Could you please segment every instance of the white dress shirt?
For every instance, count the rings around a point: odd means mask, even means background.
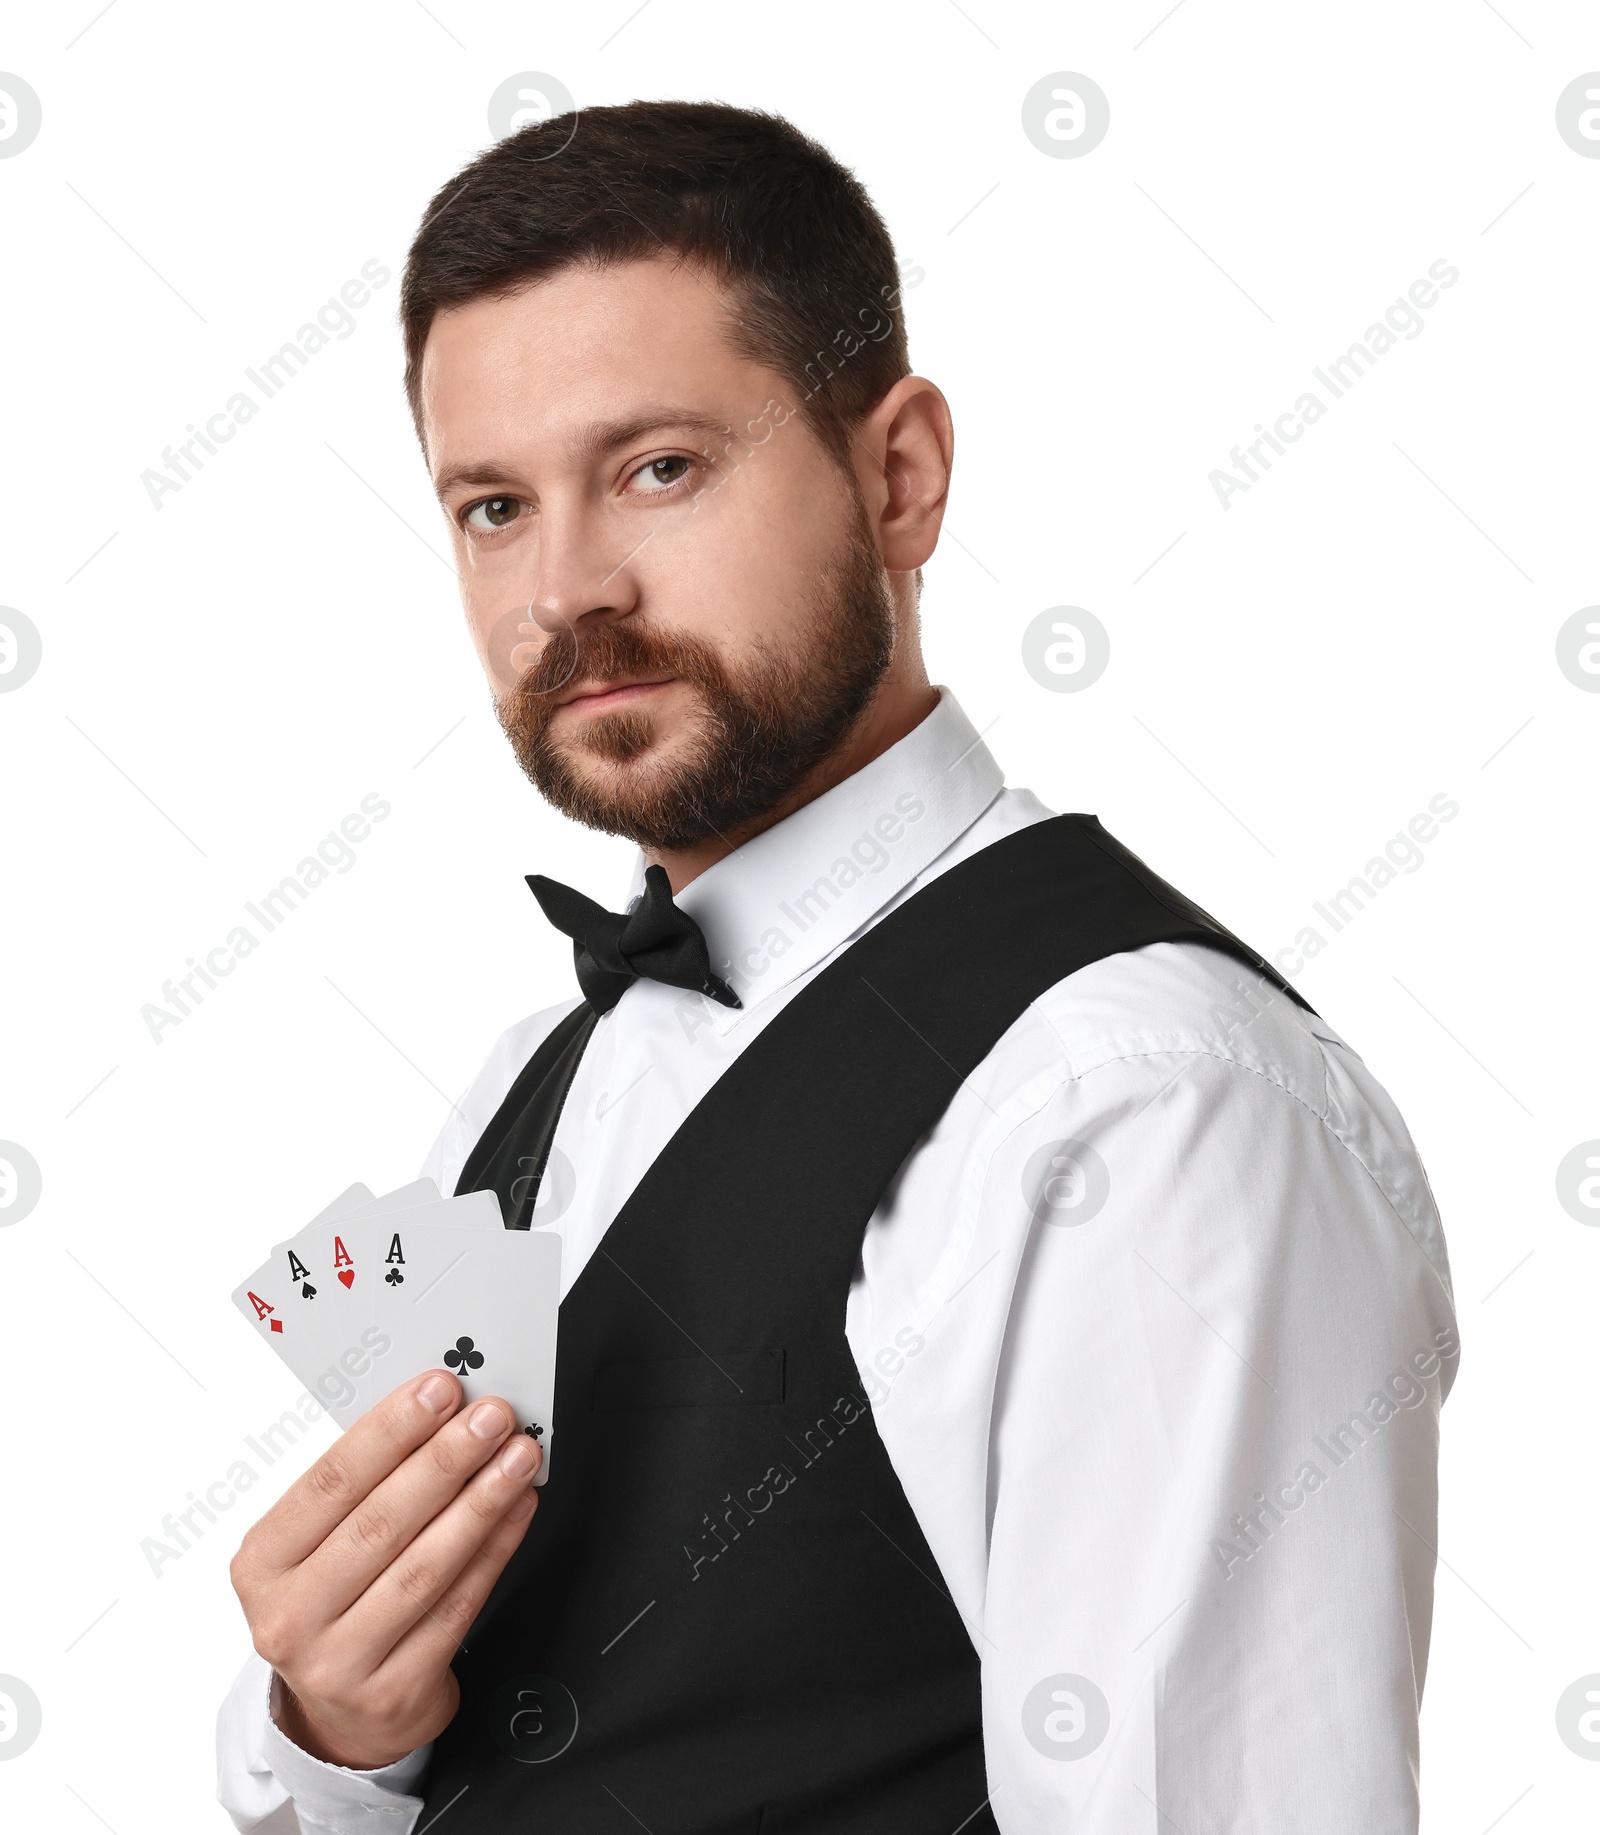
[[[1438,1409],[1455,1373],[1454,1315],[1441,1223],[1411,1139],[1388,1096],[1334,1031],[1233,958],[1198,945],[1160,944],[1101,960],[1058,983],[1017,1019],[910,1158],[869,1224],[847,1306],[847,1336],[889,1456],[981,1661],[983,1725],[992,1810],[1004,1835],[1073,1829],[1084,1835],[1402,1835],[1417,1828],[1418,1713],[1431,1625]],[[679,895],[744,1004],[738,1011],[641,979],[597,1026],[562,1111],[534,1224],[563,1236],[563,1283],[574,1283],[633,1188],[690,1111],[745,1047],[841,949],[947,868],[1049,814],[1029,792],[1005,789],[999,768],[947,690],[933,713],[888,753],[702,874]],[[219,1719],[220,1796],[240,1829],[412,1833],[427,1750],[379,1773],[344,1772],[299,1752],[271,1722],[267,1666],[251,1660]],[[569,1003],[520,1021],[504,1034],[423,1165],[446,1192],[517,1074]]]

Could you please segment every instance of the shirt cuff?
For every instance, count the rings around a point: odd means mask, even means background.
[[[275,1717],[281,1701],[279,1677],[270,1672],[262,1750],[270,1768],[292,1798],[303,1830],[318,1835],[410,1835],[424,1804],[421,1796],[408,1794],[420,1782],[431,1754],[431,1745],[421,1747],[395,1763],[375,1770],[358,1771],[321,1761],[304,1752],[280,1729]]]
[[[279,1703],[280,1680],[261,1659],[255,1658],[240,1678],[233,1695],[253,1723],[242,1743],[252,1747],[248,1771],[268,1774],[278,1790],[267,1790],[270,1798],[282,1792],[291,1800],[303,1835],[411,1835],[424,1806],[420,1795],[411,1794],[420,1783],[431,1755],[431,1743],[390,1765],[370,1771],[357,1771],[318,1760],[290,1740],[273,1717]],[[241,1822],[236,1812],[236,1826],[252,1827],[253,1818]]]

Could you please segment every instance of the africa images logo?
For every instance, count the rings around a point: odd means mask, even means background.
[[[18,1143],[0,1139],[0,1227],[20,1223],[36,1207],[42,1192],[42,1174],[37,1161],[29,1151]]]
[[[27,1684],[15,1676],[0,1674],[0,1762],[19,1757],[35,1743],[42,1725],[42,1710],[38,1697]]]
[[[33,143],[42,126],[42,107],[38,95],[26,80],[12,73],[0,72],[0,159],[20,155]]]
[[[1092,1680],[1081,1675],[1064,1673],[1048,1676],[1035,1685],[1024,1701],[1021,1718],[1025,1734],[1034,1749],[1051,1760],[1080,1760],[1089,1756],[1103,1743],[1110,1728],[1111,1712],[1106,1695]]]
[[[35,674],[42,658],[42,641],[38,628],[28,616],[15,608],[0,607],[0,693],[11,692],[23,687]]]

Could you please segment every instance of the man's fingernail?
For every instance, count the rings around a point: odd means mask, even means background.
[[[434,1375],[423,1384],[418,1392],[419,1398],[430,1411],[443,1412],[449,1405],[453,1397],[453,1384],[443,1375]]]
[[[533,1444],[522,1436],[517,1436],[499,1456],[499,1468],[506,1477],[515,1479],[531,1476],[536,1467]]]
[[[486,1402],[474,1410],[469,1420],[470,1431],[479,1438],[493,1439],[500,1437],[509,1425],[504,1410],[495,1404]]]

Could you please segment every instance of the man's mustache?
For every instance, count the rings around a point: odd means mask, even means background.
[[[491,632],[490,661],[495,674],[524,703],[548,703],[578,680],[603,686],[621,678],[648,673],[676,675],[706,686],[724,674],[713,655],[698,641],[626,621],[577,626],[563,622],[552,630],[535,625],[526,608],[517,608]],[[501,663],[497,656],[495,639],[509,620],[519,628]],[[523,661],[532,646],[525,633],[535,628],[543,632],[545,641],[530,661]]]

